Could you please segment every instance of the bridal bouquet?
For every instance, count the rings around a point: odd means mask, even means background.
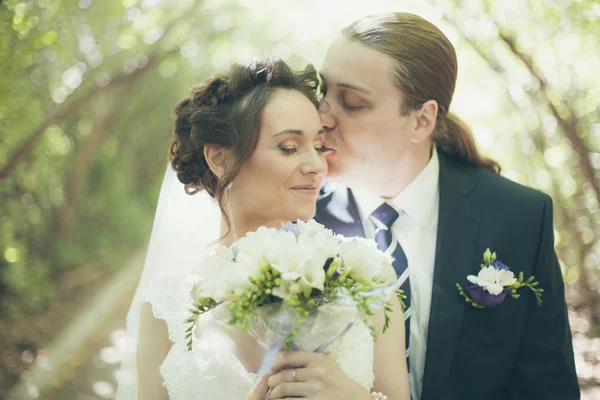
[[[229,248],[222,246],[204,260],[201,275],[195,285],[194,302],[190,309],[191,317],[185,321],[189,326],[186,331],[188,350],[192,348],[193,329],[198,317],[223,303],[229,312],[228,323],[247,331],[266,348],[273,350],[298,348],[321,352],[335,340],[343,335],[356,323],[365,323],[374,339],[377,333],[367,318],[378,307],[383,309],[385,316],[384,333],[389,326],[392,296],[396,295],[401,304],[404,297],[397,281],[389,282],[380,276],[385,265],[393,262],[392,258],[379,250],[374,242],[361,238],[344,238],[312,220],[284,225],[279,229],[261,227],[255,232],[249,233]],[[348,316],[342,324],[336,324],[341,313]]]

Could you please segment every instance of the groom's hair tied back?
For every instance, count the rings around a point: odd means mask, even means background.
[[[467,163],[477,165],[499,173],[501,168],[498,163],[479,154],[471,131],[465,123],[449,111],[455,87],[457,75],[457,59],[454,47],[445,35],[434,25],[420,16],[408,13],[390,13],[368,16],[356,21],[341,31],[345,39],[361,43],[391,57],[396,61],[395,76],[395,83],[403,95],[403,106],[401,111],[404,116],[412,109],[419,109],[426,101],[435,100],[438,105],[438,114],[433,138],[436,146],[445,152],[458,158]]]
[[[225,190],[234,180],[243,165],[253,153],[257,145],[261,126],[262,113],[274,91],[279,89],[296,90],[305,95],[316,107],[318,103],[316,91],[318,84],[317,72],[312,65],[308,65],[304,70],[297,72],[293,70],[282,60],[275,58],[256,59],[248,64],[234,64],[227,73],[209,78],[191,90],[190,96],[179,101],[174,110],[175,114],[174,139],[170,149],[169,158],[179,180],[183,183],[188,194],[193,194],[201,190],[205,190],[216,199],[225,215],[224,198]],[[221,179],[212,172],[204,156],[205,145],[213,145],[229,149],[234,157],[233,164]]]

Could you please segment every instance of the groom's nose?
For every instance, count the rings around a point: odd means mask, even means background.
[[[331,105],[325,100],[321,100],[318,109],[322,125],[327,132],[332,131],[335,127],[336,123],[332,111]]]

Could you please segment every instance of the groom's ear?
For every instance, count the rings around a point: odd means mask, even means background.
[[[220,179],[224,176],[229,167],[229,150],[220,146],[212,145],[204,145],[204,156],[211,171]]]
[[[434,130],[438,112],[438,103],[434,100],[429,100],[424,103],[420,109],[414,111],[416,118],[413,133],[411,140],[414,143],[420,143],[430,138]]]

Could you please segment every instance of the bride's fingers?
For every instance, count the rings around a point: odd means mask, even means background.
[[[278,399],[297,398],[308,397],[314,392],[308,384],[304,382],[285,382],[272,389],[269,395],[269,399],[274,400]]]
[[[278,372],[286,366],[298,368],[304,367],[317,360],[325,356],[325,354],[302,351],[295,351],[291,352],[283,352],[278,355],[272,367],[271,371],[274,373]]]
[[[266,394],[269,388],[268,383],[269,375],[262,375],[250,392],[246,395],[246,400],[263,400],[266,398]]]
[[[281,384],[285,382],[306,382],[309,378],[309,371],[305,368],[294,368],[290,369],[284,369],[273,375],[268,379],[268,386],[272,389]]]

